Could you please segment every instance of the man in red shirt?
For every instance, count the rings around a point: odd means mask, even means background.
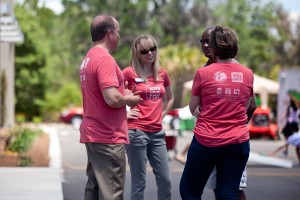
[[[115,60],[109,53],[117,47],[120,36],[119,33],[119,23],[114,17],[105,15],[99,15],[94,18],[90,28],[93,44],[92,48],[88,51],[80,67],[80,79],[83,102],[83,110],[84,108],[83,120],[80,127],[80,142],[85,143],[88,159],[87,168],[86,172],[88,179],[85,190],[85,200],[98,200],[100,199],[119,200],[123,199],[123,195],[125,180],[126,165],[125,148],[125,144],[128,144],[126,105],[131,107],[135,106],[142,100],[138,95],[134,95],[131,91],[125,90],[124,82],[124,78],[120,69]]]

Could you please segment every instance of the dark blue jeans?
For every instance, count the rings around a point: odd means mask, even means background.
[[[217,170],[217,200],[238,200],[238,192],[240,180],[244,169],[248,160],[249,155],[250,151],[250,146],[249,141],[243,143],[237,144],[228,145],[219,147],[207,147],[200,144],[194,137],[191,144],[187,157],[187,161],[181,178],[180,185],[180,194],[183,200],[200,200],[206,183],[215,165]]]

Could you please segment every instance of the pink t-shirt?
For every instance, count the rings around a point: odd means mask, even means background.
[[[126,111],[126,107],[118,108],[113,108],[106,104],[101,91],[106,88],[110,87],[114,87],[118,88],[119,92],[124,95],[125,94],[124,79],[121,71],[114,58],[110,55],[108,51],[102,48],[91,48],[88,52],[81,65],[80,70],[80,79],[83,102],[83,107],[84,111],[82,123],[80,127],[80,142],[83,143],[89,142],[111,144],[129,143],[128,138],[128,133]]]
[[[141,92],[140,96],[144,100],[135,107],[135,108],[139,109],[141,114],[137,120],[128,120],[128,129],[138,129],[147,132],[158,132],[162,130],[162,112],[163,98],[165,94],[165,88],[171,84],[169,77],[166,71],[162,69],[159,70],[159,74],[161,79],[157,81],[154,81],[154,77],[147,77],[148,81],[147,83],[137,75],[134,71],[132,67],[128,67],[123,70],[124,81],[128,81],[128,89],[132,90],[133,87],[136,86],[136,90]]]
[[[214,147],[245,142],[249,139],[248,128],[246,123],[247,119],[246,110],[247,112],[246,105],[247,101],[253,94],[253,82],[254,78],[251,70],[237,63],[215,63],[205,67],[198,69],[195,75],[192,90],[192,95],[196,96],[200,96],[200,101],[201,111],[198,117],[194,131],[197,141],[206,146]]]

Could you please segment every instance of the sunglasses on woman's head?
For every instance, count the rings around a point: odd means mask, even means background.
[[[157,47],[155,46],[149,49],[148,50],[144,49],[140,51],[140,54],[145,55],[149,53],[150,52],[148,51],[153,52],[157,50]]]

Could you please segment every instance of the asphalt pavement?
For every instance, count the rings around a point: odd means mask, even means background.
[[[49,152],[52,159],[48,168],[40,168],[24,167],[12,168],[0,167],[0,200],[56,200],[71,199],[64,196],[66,186],[72,182],[78,182],[78,180],[64,180],[62,171],[61,154],[58,135],[59,130],[65,128],[60,126],[50,124],[41,128],[50,134],[51,143]],[[298,187],[300,183],[299,179],[300,175],[300,168],[294,151],[291,146],[289,154],[286,158],[280,154],[277,156],[285,160],[290,160],[293,164],[292,168],[288,169],[263,163],[255,162],[248,162],[247,166],[248,174],[248,186],[245,191],[248,199],[263,199],[262,196],[269,197],[267,199],[285,199],[296,200],[300,195]],[[252,151],[260,155],[264,155],[273,150],[284,143],[284,141],[254,140],[250,142]],[[170,151],[170,166],[174,182],[178,182],[183,168],[184,167],[173,159],[175,151]],[[186,132],[177,137],[176,149],[179,153],[192,138],[192,133]],[[73,150],[79,147],[78,134],[70,133],[74,137],[74,142],[70,142],[70,138],[65,138],[68,145],[67,151],[74,154]],[[85,166],[84,165],[85,161],[81,159],[82,163],[76,168],[72,167],[77,175],[80,169],[80,174],[84,175]],[[148,187],[144,194],[151,198],[156,192],[155,187],[151,188]],[[206,191],[203,195],[204,199],[213,199],[213,195],[211,191]],[[71,187],[71,190],[83,192],[84,180],[80,184],[80,188]],[[64,159],[64,165],[71,171],[71,166],[66,166],[69,161]],[[128,185],[125,194],[125,199],[129,194]],[[65,131],[60,131],[59,135],[66,134],[70,134]],[[148,179],[153,179],[152,184],[155,183],[154,177],[151,175]],[[177,185],[174,189],[174,193],[178,193]],[[128,179],[125,184],[130,185],[130,180]],[[84,155],[84,148],[80,150]],[[65,189],[61,186],[65,184]],[[177,195],[176,199],[180,199]],[[63,172],[68,174],[68,171]],[[283,196],[278,196],[279,194]],[[77,158],[78,161],[78,153]]]

